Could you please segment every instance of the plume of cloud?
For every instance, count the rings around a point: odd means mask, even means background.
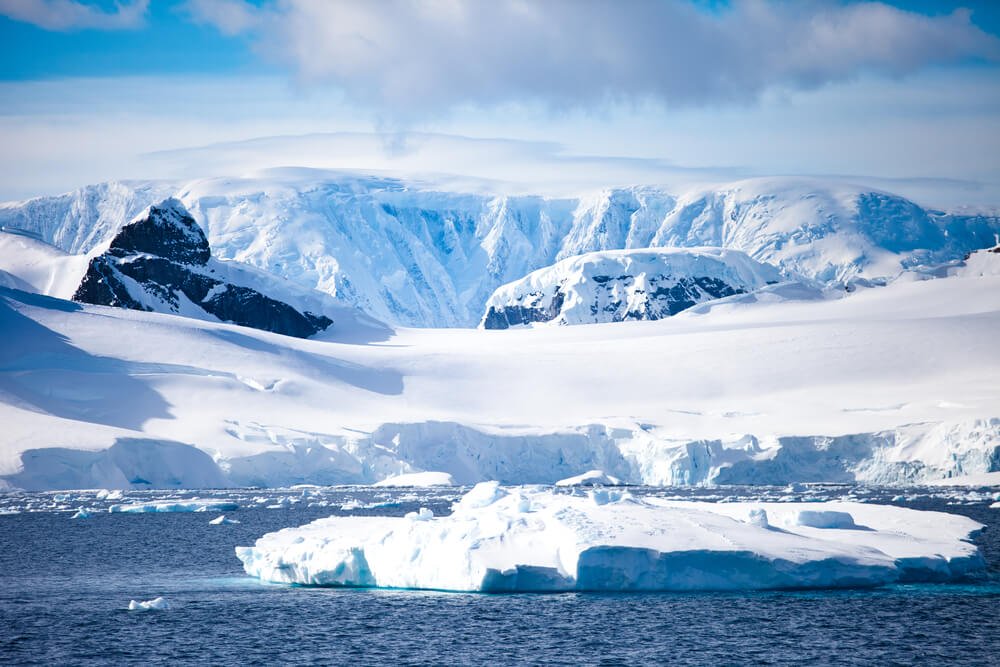
[[[0,0],[0,14],[14,20],[31,24],[46,30],[64,32],[89,29],[106,30],[126,30],[139,28],[144,25],[149,0],[122,0],[114,3],[113,11],[105,11],[99,7],[74,0]]]
[[[259,6],[242,0],[190,0],[190,14],[228,34],[249,33],[262,55],[291,67],[300,82],[338,85],[354,100],[393,113],[437,113],[462,105],[490,106],[510,102],[534,101],[556,108],[588,107],[610,101],[651,100],[677,106],[751,101],[771,87],[809,88],[874,72],[896,77],[932,66],[977,61],[1000,62],[1000,40],[974,26],[966,9],[935,17],[905,11],[877,2],[737,0],[713,12],[683,0],[619,2],[612,0],[470,0],[276,0]]]

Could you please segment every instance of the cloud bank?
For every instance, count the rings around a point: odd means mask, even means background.
[[[673,107],[751,101],[772,87],[811,88],[873,72],[892,76],[905,75],[933,66],[977,61],[1000,62],[1000,39],[975,27],[966,9],[935,17],[900,10],[877,2],[737,0],[713,12],[684,1],[509,0],[463,2],[459,0],[278,0],[258,6],[243,0],[191,0],[187,10],[198,21],[216,26],[223,34],[249,34],[261,54],[292,69],[302,83],[331,84],[343,89],[355,101],[394,113],[443,112],[461,105],[488,106],[527,100],[565,109],[634,100],[662,102]]]
[[[113,11],[106,11],[96,6],[79,2],[75,0],[0,0],[0,15],[22,22],[31,24],[46,30],[64,32],[87,29],[108,30],[125,30],[138,28],[144,26],[149,0],[136,0],[115,2]]]

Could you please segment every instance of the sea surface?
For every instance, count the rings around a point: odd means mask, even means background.
[[[333,487],[189,492],[127,492],[122,499],[95,492],[0,494],[0,665],[204,664],[209,665],[335,664],[446,665],[456,664],[611,665],[1000,665],[1000,529],[986,529],[976,539],[991,567],[986,576],[958,584],[906,585],[875,589],[728,593],[558,594],[491,595],[294,587],[266,584],[244,575],[233,546],[250,545],[264,533],[334,514],[402,514],[425,506],[443,515],[463,491]],[[857,500],[960,513],[984,523],[1000,525],[996,490],[950,489],[880,489],[831,486],[789,488],[641,489],[632,492],[713,500]],[[193,497],[231,501],[240,507],[223,513],[240,524],[209,525],[221,512],[112,513],[111,505],[160,500],[184,501]],[[169,600],[168,611],[128,611],[129,601],[159,597]],[[90,518],[70,518],[81,508],[90,512]]]

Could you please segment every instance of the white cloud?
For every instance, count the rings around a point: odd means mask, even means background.
[[[817,89],[766,96],[750,107],[720,106],[666,110],[653,106],[623,105],[595,114],[584,109],[555,113],[541,105],[511,104],[472,113],[456,113],[414,123],[413,133],[380,133],[369,115],[346,103],[333,89],[291,89],[284,77],[156,76],[0,82],[0,200],[54,193],[106,179],[237,176],[250,170],[283,166],[395,171],[421,175],[452,173],[455,187],[480,187],[482,180],[503,191],[563,194],[614,184],[653,183],[672,190],[748,176],[841,174],[851,181],[884,188],[941,209],[959,205],[1000,206],[1000,82],[990,68],[931,70],[897,81],[870,76]]]
[[[75,0],[0,0],[0,15],[53,31],[70,31],[87,29],[114,30],[134,29],[144,26],[149,0],[137,0],[114,2],[114,11],[105,11],[96,6],[82,3]]]
[[[246,32],[258,27],[261,21],[261,14],[252,6],[240,0],[189,0],[184,6],[194,22],[213,26],[225,35],[231,36]]]
[[[249,32],[264,55],[291,66],[303,83],[329,83],[344,89],[351,99],[394,116],[446,111],[462,104],[489,106],[516,100],[539,101],[556,108],[592,107],[611,101],[653,100],[675,106],[751,101],[774,86],[810,88],[872,72],[903,76],[934,65],[974,61],[1000,62],[1000,40],[973,25],[968,10],[934,17],[908,12],[875,2],[848,4],[818,0],[791,2],[739,0],[714,13],[681,1],[612,2],[605,0],[507,0],[463,2],[459,0],[280,0],[260,6],[240,0],[217,2],[193,1],[189,6],[198,20],[213,24],[226,33]]]

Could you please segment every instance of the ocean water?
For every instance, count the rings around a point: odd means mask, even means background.
[[[636,664],[771,665],[834,664],[885,665],[1000,665],[1000,531],[987,529],[976,537],[992,569],[984,578],[959,584],[898,586],[867,590],[657,594],[556,594],[490,595],[291,587],[265,584],[245,576],[232,547],[252,544],[261,534],[333,514],[402,514],[424,505],[443,515],[462,491],[453,489],[430,491],[335,488],[182,493],[130,492],[122,499],[98,498],[94,492],[0,495],[0,664],[209,664],[213,665],[330,664],[443,664],[632,665]],[[810,487],[797,489],[647,490],[639,492],[704,499],[816,500],[843,498],[962,513],[986,524],[1000,524],[1000,510],[988,508],[996,493],[971,490],[886,490],[843,487]],[[124,514],[107,512],[112,504],[193,497],[233,501],[241,507],[225,514],[241,522],[235,525],[209,525],[218,512]],[[168,611],[129,612],[129,600],[146,600],[163,595],[172,604]],[[90,519],[70,519],[79,507],[93,511]]]

